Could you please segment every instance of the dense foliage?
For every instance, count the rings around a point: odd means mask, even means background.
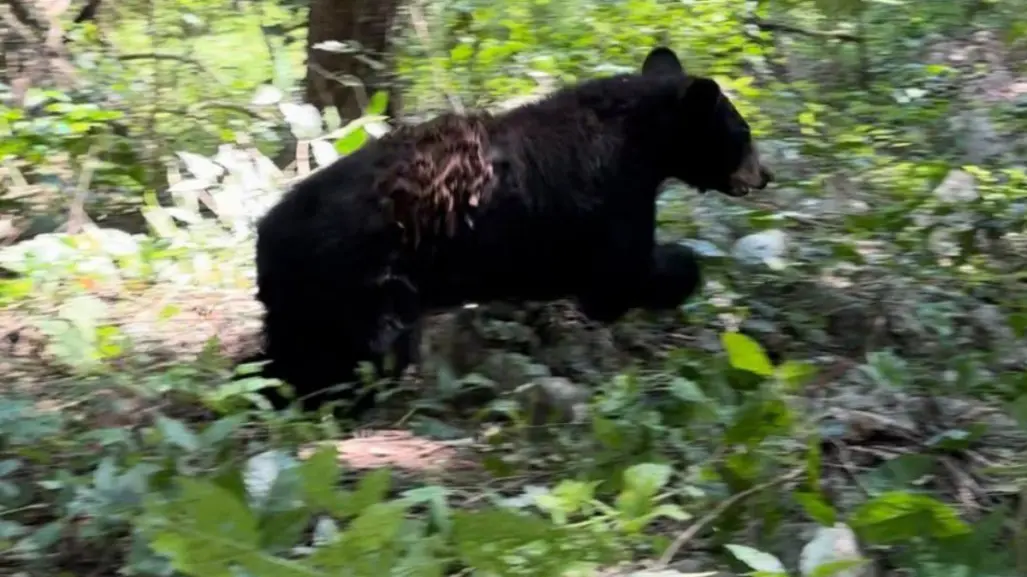
[[[1027,574],[1027,121],[1027,22],[1022,1],[783,0],[771,2],[639,0],[449,0],[413,3],[397,18],[395,68],[404,85],[404,113],[417,118],[451,107],[508,107],[563,83],[634,68],[654,43],[674,45],[690,70],[717,77],[749,119],[779,180],[774,189],[740,202],[671,185],[661,201],[661,234],[701,251],[709,278],[704,293],[675,315],[637,315],[608,330],[585,326],[562,305],[539,305],[540,315],[472,308],[437,318],[427,341],[431,360],[370,426],[403,431],[353,433],[354,423],[251,408],[258,379],[229,381],[230,359],[253,347],[259,311],[252,298],[252,222],[294,178],[355,149],[387,127],[385,94],[373,94],[364,117],[349,123],[300,103],[306,13],[296,2],[190,1],[106,5],[101,19],[72,26],[63,15],[75,88],[34,85],[19,105],[5,85],[0,110],[0,466],[0,570],[6,574],[143,575],[585,575],[676,574],[839,575],[1003,576]]]

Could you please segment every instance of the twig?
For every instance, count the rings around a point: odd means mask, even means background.
[[[229,112],[233,112],[250,117],[252,119],[260,121],[269,121],[263,115],[242,105],[235,104],[224,102],[200,102],[189,105],[186,111],[187,115],[198,111],[219,110]]]
[[[339,84],[353,89],[358,106],[362,110],[366,108],[369,102],[368,94],[365,86],[362,80],[353,75],[342,73],[334,73],[328,70],[311,60],[307,64],[309,69],[323,78],[334,81]],[[330,95],[320,94],[321,101],[331,104],[333,101]]]
[[[866,495],[871,495],[871,493],[860,478],[856,469],[856,465],[851,461],[849,447],[840,441],[835,439],[830,441],[838,452],[838,461],[839,465],[851,478],[854,484]]]
[[[305,177],[310,174],[311,170],[309,159],[309,141],[305,140],[298,140],[296,144],[296,165],[298,176]]]
[[[971,473],[964,471],[954,463],[952,459],[945,456],[941,456],[939,461],[952,477],[956,490],[956,496],[969,511],[971,509],[979,511],[986,509],[987,496],[985,491],[976,480]]]
[[[218,84],[223,84],[218,76],[203,64],[197,60],[191,58],[168,53],[152,52],[147,53],[135,53],[115,55],[116,59],[121,62],[125,62],[135,60],[144,60],[173,61],[193,67],[200,71]]]
[[[272,68],[272,84],[276,84],[283,79],[278,78],[278,72],[279,68],[276,63],[277,59],[275,48],[268,33],[270,27],[265,24],[267,17],[267,11],[264,3],[257,3],[255,6],[258,11],[258,21],[262,39],[268,52],[269,58],[269,62]]]
[[[36,17],[37,15],[33,9],[29,8],[26,4],[19,0],[10,0],[5,3],[7,8],[4,11],[14,16],[19,24],[32,30],[36,35],[35,41],[41,42],[42,31],[44,28],[44,23]]]
[[[772,31],[789,33],[808,37],[842,41],[843,42],[862,43],[865,41],[859,36],[854,34],[842,32],[832,32],[813,30],[803,28],[787,24],[767,21],[757,18],[750,18],[746,20],[748,24],[756,26],[765,31]]]
[[[753,487],[731,496],[723,501],[712,511],[701,518],[678,536],[664,552],[653,568],[657,570],[665,569],[681,549],[703,529],[722,515],[732,506],[754,494],[765,491],[776,486],[798,478],[806,471],[805,467],[798,467],[775,479]]]
[[[74,197],[68,215],[66,232],[69,234],[78,234],[86,223],[93,224],[85,209],[85,204],[88,197],[89,189],[95,166],[93,159],[96,146],[93,146],[86,157],[81,170]]]

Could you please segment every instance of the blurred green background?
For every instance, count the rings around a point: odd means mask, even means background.
[[[988,0],[913,2],[898,0],[277,0],[9,0],[0,9],[0,463],[0,572],[11,575],[309,576],[314,575],[655,575],[646,566],[676,575],[1027,576],[1027,2]],[[251,404],[258,381],[229,381],[233,362],[258,347],[259,306],[252,298],[253,222],[294,181],[395,126],[449,110],[508,109],[583,79],[634,70],[658,43],[674,47],[690,72],[715,77],[750,122],[779,181],[765,192],[737,201],[670,183],[660,201],[660,237],[692,245],[702,256],[707,286],[676,315],[636,314],[612,327],[588,327],[567,302],[473,309],[433,316],[424,345],[427,360],[361,433],[327,415],[276,414]]]

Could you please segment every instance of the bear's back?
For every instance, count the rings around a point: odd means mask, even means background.
[[[380,140],[375,140],[296,184],[258,224],[258,271],[275,267],[300,277],[327,282],[364,282],[399,257],[408,275],[428,293],[428,300],[445,300],[445,295],[476,295],[485,301],[493,290],[529,293],[537,286],[552,287],[555,292],[569,290],[592,265],[577,255],[588,254],[593,238],[626,207],[646,206],[636,195],[653,194],[661,179],[645,173],[645,140],[628,142],[644,132],[647,115],[667,93],[665,81],[634,75],[623,75],[587,81],[558,91],[534,103],[491,117],[446,114],[415,127],[404,127]],[[495,154],[494,173],[482,177],[494,183],[488,196],[469,194],[449,205],[460,218],[439,219],[447,225],[425,240],[416,222],[399,222],[389,198],[398,187],[382,183],[383,175],[395,170],[416,180],[417,170],[411,169],[418,149],[451,151],[452,156],[479,154],[465,137],[484,127],[487,132],[484,150]],[[429,194],[418,196],[415,191],[401,196],[425,204],[402,212],[416,215],[418,207],[436,210],[441,204]],[[361,272],[345,281],[326,268]],[[441,168],[429,166],[420,170],[429,176],[441,176]],[[459,206],[474,196],[476,206]],[[548,277],[549,283],[537,283],[537,276]],[[541,300],[548,296],[541,293],[528,295]]]

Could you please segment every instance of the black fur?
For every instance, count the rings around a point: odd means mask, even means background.
[[[699,284],[699,267],[693,255],[683,247],[655,246],[655,211],[659,186],[666,178],[676,178],[697,188],[739,195],[765,187],[771,176],[759,162],[747,125],[713,80],[686,76],[672,50],[658,47],[647,59],[642,72],[588,81],[557,92],[544,99],[488,119],[480,143],[492,161],[491,192],[478,204],[455,207],[461,211],[453,231],[418,236],[416,245],[384,202],[380,182],[384,168],[409,160],[410,149],[399,136],[373,142],[297,184],[259,223],[257,246],[258,299],[265,305],[266,375],[289,381],[302,396],[350,379],[360,360],[372,360],[381,368],[384,350],[400,351],[395,373],[416,360],[417,320],[424,312],[471,302],[577,299],[584,313],[600,321],[614,321],[633,307],[671,308],[689,296]],[[317,406],[322,398],[305,403],[306,408]],[[459,126],[461,117],[446,120]]]

